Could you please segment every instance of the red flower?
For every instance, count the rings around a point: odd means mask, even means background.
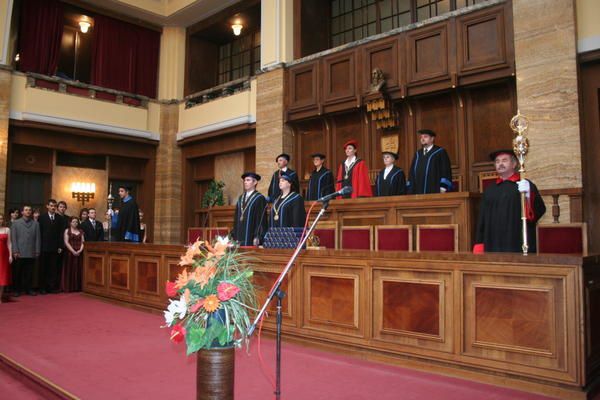
[[[178,292],[178,290],[175,283],[170,281],[167,281],[165,287],[166,293],[169,298],[171,298],[177,296]]]
[[[234,297],[240,290],[240,288],[233,284],[225,282],[221,282],[217,287],[217,295],[219,300],[222,301],[226,301]]]
[[[194,313],[198,311],[202,306],[203,308],[204,303],[204,299],[199,299],[195,304],[191,306],[189,311],[192,313]]]
[[[186,332],[185,328],[183,326],[179,325],[175,325],[172,330],[171,333],[170,339],[175,343],[180,343],[184,340]]]

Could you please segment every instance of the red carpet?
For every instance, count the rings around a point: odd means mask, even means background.
[[[168,330],[158,328],[163,322],[161,316],[106,303],[77,294],[62,294],[36,297],[22,297],[13,302],[0,305],[0,352],[70,392],[84,399],[193,399],[195,395],[195,358],[185,356],[185,347],[168,342]],[[467,400],[472,399],[500,400],[541,399],[545,397],[473,382],[363,361],[283,343],[282,399],[288,400],[429,399]],[[263,400],[272,398],[272,389],[260,371],[254,342],[249,356],[242,350],[238,350],[236,356],[236,400]],[[10,399],[29,399],[29,392],[0,372],[0,398],[5,398],[3,393],[11,393]],[[263,340],[263,357],[271,369],[274,364],[274,343],[270,340]]]

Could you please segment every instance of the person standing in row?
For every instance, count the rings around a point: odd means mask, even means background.
[[[326,156],[322,153],[315,153],[311,155],[315,168],[311,174],[308,184],[306,198],[309,201],[313,201],[334,192],[333,174],[330,170],[324,167],[324,163]]]
[[[344,196],[344,198],[372,197],[373,195],[367,167],[365,161],[357,157],[358,142],[352,139],[346,142],[343,146],[346,155],[346,159],[340,165],[337,172],[336,191],[348,186],[352,187],[352,193]]]
[[[31,290],[32,276],[35,260],[40,254],[41,241],[40,230],[38,223],[32,219],[32,207],[26,204],[22,209],[22,217],[14,221],[11,227],[11,236],[12,252],[14,260],[13,267],[13,276],[14,296],[17,297],[25,293],[32,295],[36,294]]]
[[[81,222],[80,226],[84,233],[85,241],[89,242],[104,241],[104,230],[102,224],[96,220],[96,209],[91,207],[88,211],[88,218],[84,221]]]
[[[290,155],[283,153],[278,155],[275,160],[277,164],[278,168],[273,174],[268,190],[269,202],[274,201],[281,193],[279,186],[280,176],[284,173],[291,177],[292,181],[292,190],[297,192],[299,189],[299,180],[296,172],[288,167],[288,164],[290,160]]]
[[[397,153],[387,151],[382,153],[384,165],[384,167],[377,176],[376,183],[376,196],[389,196],[404,195],[406,192],[406,185],[405,176],[403,170],[394,164],[398,157]]]
[[[253,172],[247,172],[240,176],[242,177],[244,193],[237,200],[232,233],[232,237],[242,246],[251,246],[260,244],[266,232],[267,224],[267,218],[265,217],[267,202],[264,196],[256,190],[257,184],[261,180],[261,176]]]
[[[117,241],[122,241],[139,243],[141,240],[140,231],[139,208],[137,204],[131,195],[131,187],[121,186],[118,189],[118,193],[121,200],[121,208],[113,213],[113,227],[116,227],[117,235]]]
[[[306,215],[304,204],[304,199],[296,192],[292,191],[293,177],[285,173],[282,173],[279,182],[281,193],[274,202],[271,210],[270,219],[270,227],[303,227],[305,223]]]
[[[10,268],[13,261],[12,256],[12,248],[10,232],[10,228],[4,226],[5,219],[3,214],[0,214],[0,304],[3,301],[4,289],[11,284],[11,273]]]
[[[41,246],[42,256],[40,260],[41,276],[39,287],[41,295],[49,292],[56,293],[59,291],[62,266],[58,262],[62,260],[61,255],[64,246],[63,237],[63,233],[65,229],[65,223],[62,216],[57,211],[57,202],[53,199],[49,199],[47,203],[47,213],[41,214],[39,218],[39,226],[41,237]]]
[[[7,227],[9,228],[11,227],[13,222],[20,218],[20,210],[17,208],[11,208],[13,209],[9,209],[9,216],[10,218],[8,222],[7,223]]]
[[[413,194],[442,193],[452,190],[452,177],[451,164],[446,150],[434,144],[437,133],[428,129],[422,129],[418,131],[420,141],[422,148],[416,152],[412,161],[409,173],[409,180],[407,183],[408,193]]]
[[[63,237],[65,249],[64,264],[62,272],[61,287],[64,292],[73,292],[82,290],[83,260],[82,253],[84,249],[84,244],[85,240],[83,231],[78,228],[79,222],[78,218],[74,216],[70,218],[69,228],[64,231]]]
[[[531,254],[536,252],[536,223],[542,217],[546,210],[544,202],[535,184],[527,179],[522,179],[517,171],[518,163],[517,158],[512,150],[499,150],[489,155],[494,162],[498,177],[495,184],[489,185],[484,192],[481,203],[480,212],[476,233],[476,243],[473,249],[473,253],[494,252],[522,252],[522,244],[521,193],[525,193],[526,201],[526,210],[528,245],[528,250]]]

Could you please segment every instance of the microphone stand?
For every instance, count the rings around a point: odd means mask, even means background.
[[[281,395],[281,338],[282,316],[282,300],[286,294],[281,290],[280,286],[292,267],[306,241],[313,231],[321,217],[323,216],[329,204],[329,200],[324,201],[321,209],[311,226],[297,246],[295,250],[281,274],[279,276],[263,305],[252,324],[249,328],[247,334],[249,339],[255,330],[257,325],[265,313],[267,308],[274,297],[277,297],[276,318],[276,388],[274,393],[277,400],[279,400]]]

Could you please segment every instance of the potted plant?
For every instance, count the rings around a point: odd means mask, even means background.
[[[235,347],[240,347],[246,338],[247,331],[251,324],[249,313],[256,310],[256,293],[251,281],[253,272],[247,260],[227,238],[217,237],[214,244],[202,241],[198,241],[188,247],[186,254],[181,257],[180,265],[184,268],[175,281],[166,281],[166,292],[169,297],[169,304],[164,314],[166,326],[171,328],[170,339],[177,343],[185,341],[188,355],[197,353],[197,399],[233,399],[234,377],[234,361]]]
[[[221,206],[225,204],[225,200],[223,190],[226,184],[222,181],[217,181],[213,180],[209,182],[209,186],[207,190],[204,194],[201,203],[201,207],[209,210],[205,214],[202,221],[201,226],[206,226],[208,221],[211,209],[215,206]]]

